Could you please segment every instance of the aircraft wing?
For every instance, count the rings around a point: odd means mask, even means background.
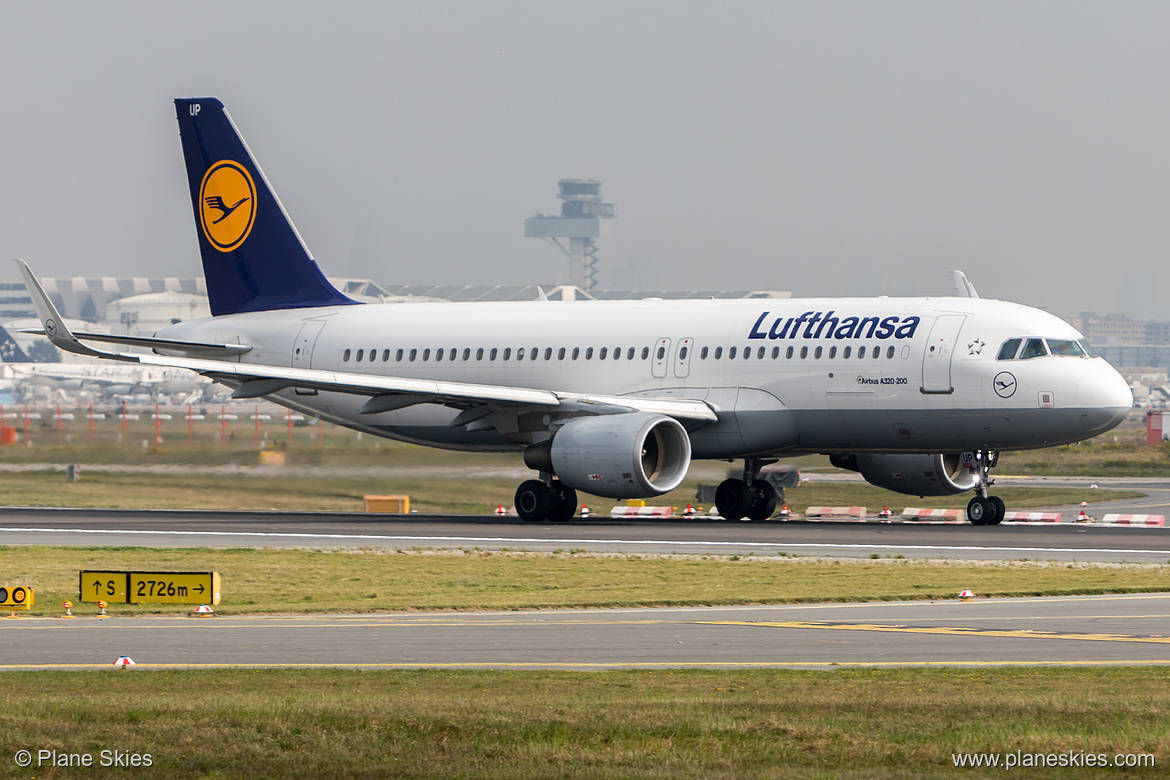
[[[661,414],[677,418],[713,422],[718,419],[713,410],[703,401],[687,399],[576,394],[539,389],[393,377],[246,363],[207,358],[113,352],[96,349],[85,344],[67,327],[26,262],[17,261],[24,276],[46,336],[61,349],[79,354],[146,365],[185,368],[235,386],[233,398],[254,398],[294,387],[371,396],[360,411],[367,413],[383,412],[423,403],[436,403],[460,408],[541,406],[558,408],[564,411],[603,414],[635,410]],[[155,349],[177,350],[182,342],[158,340]],[[151,346],[152,339],[134,338],[135,345]],[[208,348],[233,345],[194,345]]]

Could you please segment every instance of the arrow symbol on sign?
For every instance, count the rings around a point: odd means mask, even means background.
[[[205,587],[200,584],[198,588],[198,590],[201,594],[205,591]]]

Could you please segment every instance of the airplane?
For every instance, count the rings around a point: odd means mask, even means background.
[[[577,511],[577,491],[618,499],[654,497],[679,486],[693,459],[744,460],[743,475],[717,487],[715,507],[726,520],[765,520],[775,511],[776,494],[759,470],[782,457],[818,453],[883,488],[917,496],[975,493],[966,510],[972,524],[995,525],[1004,517],[1004,501],[988,493],[999,451],[1050,447],[1098,436],[1123,421],[1133,404],[1129,386],[1073,327],[1049,313],[1015,303],[980,298],[962,273],[954,273],[958,295],[947,297],[453,303],[359,304],[329,284],[221,101],[211,97],[174,100],[212,317],[168,326],[148,338],[70,332],[27,264],[18,259],[46,335],[62,350],[120,361],[189,369],[232,387],[234,398],[261,398],[370,434],[442,448],[518,452],[539,476],[516,489],[515,510],[524,521],[566,521]],[[154,354],[133,354],[93,344],[149,347]]]
[[[103,361],[99,363],[46,363],[33,361],[6,328],[0,327],[0,377],[16,384],[68,391],[97,390],[111,396],[139,394],[190,395],[209,386],[210,380],[186,369],[125,365]]]

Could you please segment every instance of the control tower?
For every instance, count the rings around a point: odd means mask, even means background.
[[[525,221],[525,236],[545,239],[558,248],[569,260],[569,284],[588,292],[596,288],[596,238],[610,236],[610,221],[614,216],[614,204],[602,202],[600,192],[601,182],[593,179],[567,178],[558,180],[559,193],[557,197],[563,201],[560,216],[540,214]],[[568,249],[558,239],[567,238],[569,242]]]

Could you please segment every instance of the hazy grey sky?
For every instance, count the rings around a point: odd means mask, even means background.
[[[0,257],[24,256],[40,274],[188,276],[201,272],[171,98],[208,95],[222,98],[327,274],[365,273],[385,282],[533,284],[565,277],[565,263],[548,245],[522,236],[525,217],[557,210],[556,179],[571,176],[598,178],[618,212],[613,237],[602,241],[603,278],[632,257],[645,257],[664,287],[790,289],[797,295],[939,294],[949,291],[949,269],[963,268],[981,293],[1075,314],[1085,308],[1170,320],[1170,86],[1170,4],[1045,2],[513,2],[321,3],[273,3],[5,3],[0,6]]]

